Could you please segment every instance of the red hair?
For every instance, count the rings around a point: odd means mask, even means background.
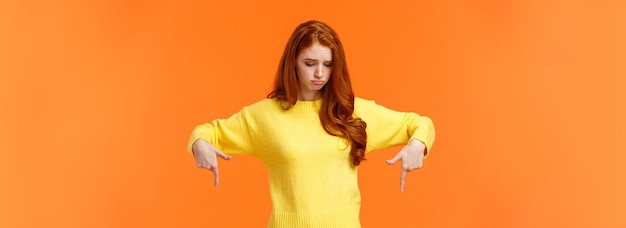
[[[331,49],[332,53],[332,66],[330,79],[320,91],[322,99],[322,105],[319,112],[319,118],[326,132],[332,135],[341,137],[349,141],[351,146],[350,153],[353,159],[351,164],[358,166],[362,160],[365,160],[365,150],[367,142],[366,122],[353,116],[354,106],[354,96],[346,63],[343,46],[334,30],[324,23],[312,20],[301,24],[295,29],[290,38],[283,53],[276,76],[274,88],[272,92],[268,94],[268,98],[276,98],[284,102],[283,108],[288,109],[297,103],[299,89],[296,72],[296,60],[301,51],[308,49],[316,42]]]

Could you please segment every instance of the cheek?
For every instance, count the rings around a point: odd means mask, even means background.
[[[310,68],[301,66],[299,67],[297,67],[296,70],[299,77],[308,77],[313,73],[309,72],[311,71]]]
[[[299,81],[300,81],[299,79],[303,77],[306,77],[306,73],[303,71],[301,67],[296,67],[296,76],[298,80]]]
[[[296,75],[299,75],[301,73],[300,66],[298,65],[296,65],[295,69],[296,73],[295,71]]]
[[[306,68],[300,67],[296,67],[296,74],[297,82],[300,83],[303,81],[305,81],[308,76],[307,71],[306,73]]]

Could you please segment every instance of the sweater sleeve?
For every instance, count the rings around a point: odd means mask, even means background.
[[[433,122],[429,117],[421,116],[416,113],[410,112],[400,112],[389,109],[372,101],[356,98],[355,101],[355,112],[357,116],[362,118],[366,122],[367,126],[366,130],[368,138],[366,152],[370,152],[376,150],[388,148],[394,146],[405,144],[414,139],[419,140],[425,144],[426,148],[425,158],[431,151],[435,137],[435,132]]]
[[[221,150],[226,154],[233,155],[253,155],[251,136],[252,129],[249,125],[251,124],[247,114],[247,108],[244,109],[226,119],[216,119],[210,123],[206,123],[196,126],[192,133],[188,143],[187,152],[193,154],[192,149],[193,144],[199,139],[204,139],[212,145]]]

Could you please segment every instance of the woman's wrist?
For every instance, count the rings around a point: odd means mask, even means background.
[[[411,139],[408,144],[410,146],[416,146],[425,147],[425,144],[419,140],[417,139]]]
[[[419,151],[423,151],[425,157],[428,154],[427,149],[424,143],[421,141],[417,139],[411,139],[408,144],[407,146],[414,148]]]

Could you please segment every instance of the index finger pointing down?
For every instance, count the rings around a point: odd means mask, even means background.
[[[214,186],[217,187],[218,187],[219,183],[219,174],[217,166],[215,166],[213,171],[214,175]]]
[[[405,181],[407,173],[408,172],[404,169],[402,169],[401,173],[400,188],[402,193],[404,191]]]

